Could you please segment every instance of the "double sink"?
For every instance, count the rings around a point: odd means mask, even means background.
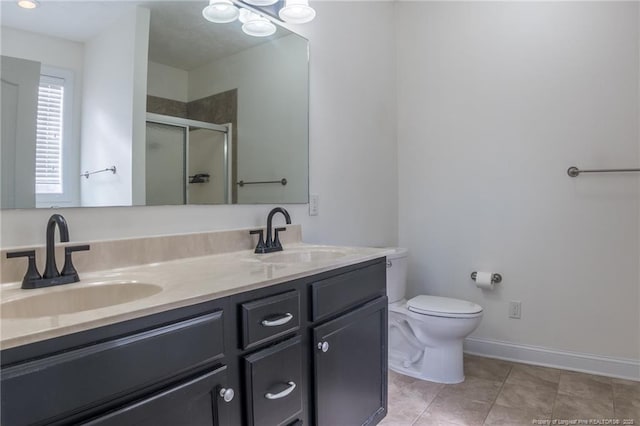
[[[39,291],[31,296],[27,293],[34,290],[24,290],[20,297],[0,303],[0,319],[29,319],[70,314],[124,304],[149,297],[160,293],[164,290],[163,286],[148,282],[142,282],[138,279],[127,279],[126,274],[121,274],[117,279],[103,280],[73,284],[54,289]],[[251,264],[267,265],[318,264],[334,261],[347,256],[347,251],[333,248],[313,247],[297,247],[274,253],[264,254],[243,253],[237,257],[237,260]]]

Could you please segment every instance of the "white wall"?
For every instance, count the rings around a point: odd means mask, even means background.
[[[70,71],[73,75],[73,111],[71,117],[70,137],[65,140],[64,166],[65,172],[64,178],[68,181],[66,188],[69,192],[69,204],[79,205],[80,185],[79,179],[75,178],[80,172],[79,156],[81,116],[84,57],[84,44],[60,38],[52,37],[7,27],[2,27],[1,32],[0,54],[39,62],[44,66],[55,67]]]
[[[132,126],[132,205],[144,206],[146,201],[145,161],[146,149],[146,122],[147,100],[148,55],[150,27],[150,10],[138,7],[135,12],[135,33],[133,47],[133,96],[132,113],[133,117]]]
[[[134,200],[134,193],[136,189],[132,170],[134,157],[140,156],[135,147],[142,143],[142,165],[144,161],[144,126],[140,131],[138,121],[144,122],[144,109],[140,112],[140,106],[146,109],[146,56],[139,58],[140,45],[145,45],[139,39],[139,34],[146,34],[148,44],[149,10],[133,7],[110,27],[86,42],[85,54],[83,112],[81,162],[81,169],[90,171],[103,169],[116,165],[117,174],[106,173],[98,174],[81,180],[81,202],[83,206],[124,205],[131,205]],[[144,101],[139,100],[140,93],[144,93]],[[146,32],[143,30],[146,21]],[[141,172],[144,177],[144,168]]]
[[[237,180],[256,181],[288,179],[288,185],[249,185],[238,189],[238,203],[274,202],[306,202],[308,186],[307,145],[298,142],[306,139],[308,134],[307,97],[308,80],[307,42],[299,37],[290,35],[253,47],[190,71],[189,76],[189,97],[190,101],[233,89],[238,89],[238,124],[236,129],[238,141],[237,154]],[[286,139],[281,138],[282,133],[289,135]]]
[[[588,2],[476,3],[402,2],[397,5],[398,134],[399,142],[400,244],[411,250],[409,278],[412,291],[464,298],[482,304],[486,313],[474,337],[605,356],[640,359],[639,182],[638,174],[584,175],[572,180],[565,172],[573,164],[583,168],[638,167],[639,151],[638,115],[639,85],[638,3]],[[468,278],[475,269],[502,272],[505,281],[492,292],[481,292]],[[507,319],[508,301],[522,301],[522,320]]]
[[[183,70],[155,62],[149,61],[148,66],[147,94],[153,96],[180,101],[181,102],[188,102],[188,72]]]
[[[286,205],[295,223],[302,223],[305,241],[349,245],[392,245],[396,243],[397,229],[397,176],[394,115],[395,107],[394,82],[393,45],[393,7],[391,2],[368,3],[364,2],[315,2],[318,17],[314,22],[300,27],[311,41],[310,84],[310,192],[320,194],[320,216],[308,217],[306,205]],[[72,241],[118,238],[265,225],[269,205],[245,206],[182,206],[64,209],[59,211],[68,219]],[[4,248],[30,244],[43,244],[45,221],[55,210],[2,210],[0,221],[2,225],[0,247]]]

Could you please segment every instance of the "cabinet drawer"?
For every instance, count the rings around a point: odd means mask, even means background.
[[[120,426],[125,425],[148,426],[168,426],[183,425],[214,426],[227,424],[225,403],[219,392],[226,384],[226,365],[217,369],[180,383],[147,398],[129,405],[83,424],[85,426]]]
[[[381,262],[312,283],[311,288],[312,307],[311,311],[312,321],[323,319],[386,294],[386,264]]]
[[[298,330],[300,325],[300,298],[298,290],[294,290],[288,292],[241,304],[242,318],[242,349],[248,349],[275,338],[282,336],[290,332]]]
[[[302,410],[302,354],[301,339],[299,336],[245,357],[245,369],[247,400],[247,419],[249,425],[272,426],[294,423],[295,417]]]
[[[222,310],[151,330],[104,342],[6,368],[1,371],[2,389],[2,424],[13,426],[51,421],[83,411],[185,373],[194,368],[211,362],[223,356],[224,347],[223,318]]]

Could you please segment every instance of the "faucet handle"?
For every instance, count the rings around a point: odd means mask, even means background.
[[[36,265],[36,255],[35,250],[25,250],[27,251],[7,252],[7,258],[28,257],[28,267],[22,282],[22,288],[35,288],[34,283],[36,281],[42,279],[42,277],[39,272]]]
[[[252,235],[257,234],[259,235],[259,239],[257,245],[255,249],[255,253],[263,253],[266,246],[264,240],[264,230],[260,229],[256,230],[251,230],[249,233]]]
[[[278,227],[280,228],[275,228],[274,242],[273,243],[274,247],[277,247],[282,248],[282,245],[279,238],[279,232],[283,232],[286,231],[286,227]]]
[[[79,281],[78,273],[75,268],[72,261],[72,253],[79,251],[86,251],[90,250],[90,245],[79,245],[75,246],[71,246],[65,247],[65,262],[63,268],[61,272],[61,276],[74,276],[74,282]]]

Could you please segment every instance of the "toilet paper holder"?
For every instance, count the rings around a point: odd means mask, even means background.
[[[491,281],[493,284],[497,284],[501,282],[502,281],[502,277],[499,273],[495,273],[491,275],[493,276],[492,277]],[[474,282],[476,280],[477,272],[475,271],[471,273],[471,278]]]

